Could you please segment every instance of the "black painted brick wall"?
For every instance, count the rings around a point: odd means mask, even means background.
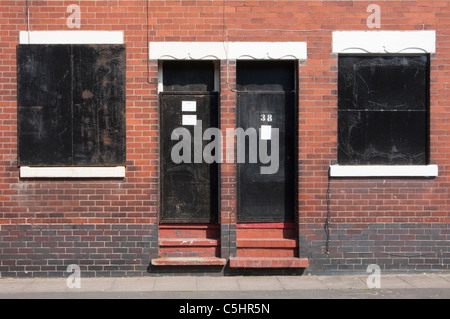
[[[81,277],[139,276],[145,275],[151,259],[157,257],[157,225],[125,224],[97,224],[75,225],[49,224],[51,225],[0,225],[0,277],[68,277],[71,273],[66,273],[68,265],[75,264],[81,268]]]
[[[448,224],[444,223],[439,224],[427,223],[416,224],[412,223],[366,224],[348,224],[343,223],[331,225],[331,233],[329,237],[329,254],[326,253],[327,236],[322,225],[316,225],[314,229],[308,229],[308,233],[323,240],[308,241],[308,236],[303,235],[300,230],[300,253],[301,257],[310,259],[310,266],[306,273],[315,274],[350,273],[365,272],[370,264],[378,264],[383,272],[437,272],[450,270],[450,228]]]
[[[234,257],[237,256],[237,247],[236,228],[236,224],[221,224],[221,257],[224,258]]]

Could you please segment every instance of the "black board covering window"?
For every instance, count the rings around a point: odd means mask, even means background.
[[[399,56],[381,55],[377,56],[365,55],[357,56],[339,55],[338,96],[338,161],[340,165],[428,165],[429,144],[428,140],[429,136],[429,55],[409,55]]]
[[[125,115],[126,85],[126,54],[124,45],[18,45],[17,50],[18,78],[18,149],[19,165],[24,166],[109,166],[126,165],[126,119]]]

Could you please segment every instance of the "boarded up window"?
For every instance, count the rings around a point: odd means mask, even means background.
[[[339,116],[339,164],[344,165],[424,165],[428,164],[428,142],[429,130],[428,122],[429,100],[429,57],[425,55],[387,56],[344,56],[339,56]]]
[[[126,145],[125,141],[126,131],[125,103],[126,89],[126,61],[125,46],[121,45],[19,45],[17,51],[18,75],[18,113],[19,165],[24,166],[111,166],[124,165],[126,161]]]

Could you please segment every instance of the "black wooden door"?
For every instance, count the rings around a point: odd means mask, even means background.
[[[218,221],[218,163],[208,164],[202,157],[200,161],[194,155],[195,150],[203,150],[211,141],[202,139],[198,132],[202,134],[209,128],[218,128],[218,93],[186,93],[160,93],[161,118],[161,223],[213,223]],[[173,149],[181,140],[172,140],[172,133],[179,127],[187,130],[191,135],[190,162],[176,163],[172,156]],[[193,145],[201,139],[201,147]]]
[[[295,111],[296,94],[292,92],[241,92],[237,94],[238,118],[238,127],[244,129],[255,128],[258,135],[258,163],[249,163],[250,157],[248,153],[250,149],[246,144],[246,163],[238,163],[238,219],[242,222],[282,222],[293,221],[295,217],[295,196],[296,192],[295,183],[296,177],[295,152],[296,148]],[[262,174],[261,167],[271,165],[262,163],[259,152],[262,140],[268,138],[260,135],[265,134],[262,129],[263,126],[279,130],[279,146],[278,170],[272,174]],[[267,141],[267,149],[270,154],[272,148],[276,146],[277,141],[271,138]]]

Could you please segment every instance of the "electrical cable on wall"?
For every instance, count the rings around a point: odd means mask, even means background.
[[[331,226],[331,178],[332,177],[328,176],[328,185],[326,198],[327,204],[327,215],[326,222],[324,227],[326,235],[326,250],[325,252],[328,256],[330,253],[330,245],[331,229],[330,224]]]
[[[147,34],[147,42],[146,40],[147,54],[146,58],[147,64],[147,83],[153,85],[158,85],[158,80],[155,82],[151,82],[150,79],[150,44],[149,25],[149,4],[150,0],[147,0],[147,14],[146,18],[147,28],[146,32]]]
[[[237,90],[232,88],[231,87],[229,79],[229,52],[228,48],[229,40],[229,32],[232,31],[261,32],[259,31],[270,32],[298,32],[296,33],[305,32],[332,32],[336,30],[321,29],[303,30],[298,30],[276,29],[250,29],[252,30],[246,29],[226,29],[225,20],[225,12],[223,17],[224,23],[224,33],[223,44],[227,61],[226,70],[227,76],[226,74],[227,88],[233,92],[237,92]],[[272,58],[268,55],[268,60],[280,60],[291,55],[287,55],[281,58]],[[254,58],[250,56],[249,58]]]
[[[146,58],[147,62],[147,81],[150,85],[150,71],[149,58],[150,54],[149,35],[149,0],[147,0],[147,6],[146,19],[147,27],[146,31],[147,39],[146,44],[147,50],[147,54]]]
[[[147,28],[146,32],[147,34],[147,42],[146,40],[147,54],[146,58],[147,64],[147,80],[148,84],[155,84],[150,81],[150,63],[149,59],[150,55],[150,51],[149,32],[149,1],[151,0],[147,0],[147,14],[146,18]]]
[[[30,35],[30,20],[29,7],[28,0],[26,0],[26,11],[27,27],[28,43],[29,44],[31,44]]]

